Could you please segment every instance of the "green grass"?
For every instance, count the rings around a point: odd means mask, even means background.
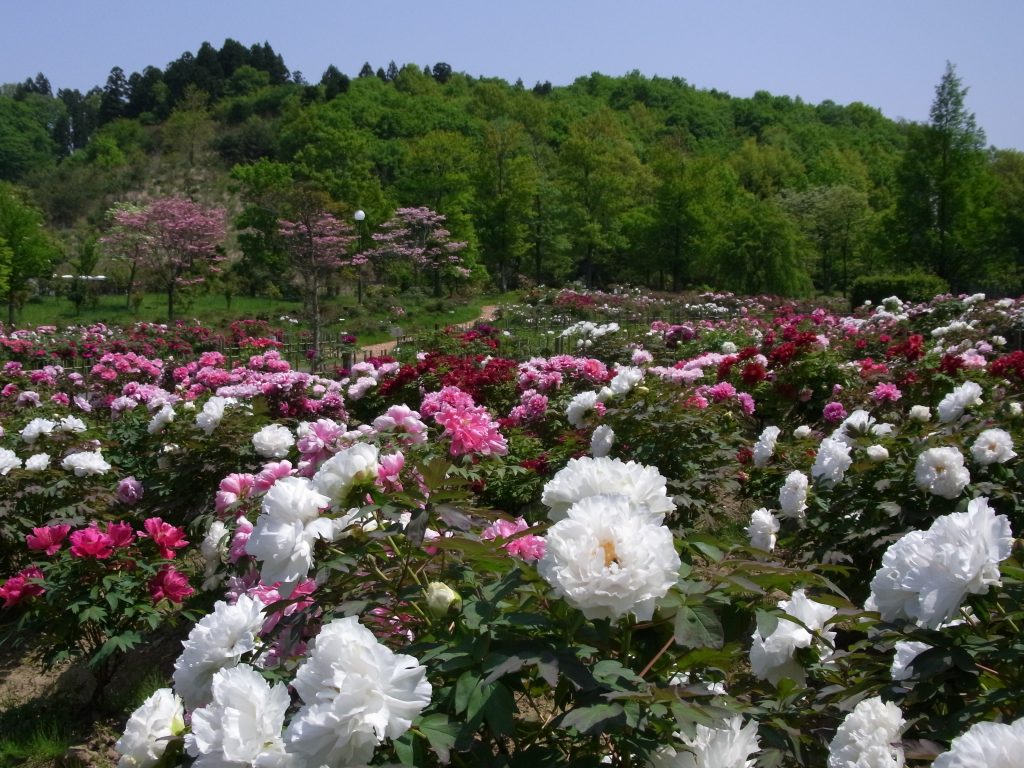
[[[0,703],[0,768],[41,768],[55,764],[75,741],[68,724],[72,714],[62,708],[58,702],[37,700],[7,709]]]

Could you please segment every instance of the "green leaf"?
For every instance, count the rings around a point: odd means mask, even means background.
[[[626,723],[625,712],[621,704],[614,703],[598,703],[593,705],[577,707],[561,716],[556,722],[559,728],[574,729],[581,734],[586,735],[600,733],[610,730],[610,726],[620,726]]]
[[[693,648],[708,647],[717,649],[722,647],[724,640],[724,632],[721,622],[712,610],[705,604],[695,606],[681,606],[676,612],[674,624],[674,633],[675,641],[680,645]]]
[[[446,714],[433,714],[423,718],[416,726],[426,739],[442,763],[447,763],[450,758],[450,751],[455,742],[456,737],[459,731],[459,726],[451,722]]]
[[[512,736],[515,732],[514,715],[517,711],[511,691],[499,683],[491,686],[484,708],[484,718],[493,733],[498,736]]]

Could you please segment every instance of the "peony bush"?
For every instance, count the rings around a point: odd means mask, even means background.
[[[0,402],[0,554],[4,632],[56,661],[76,655],[91,660],[100,686],[121,655],[168,621],[191,627],[170,679],[131,714],[118,745],[122,765],[379,765],[768,766],[969,764],[973,754],[1005,759],[1020,725],[1022,676],[1021,445],[1024,353],[1010,348],[1024,323],[1024,303],[946,296],[915,306],[893,298],[850,314],[716,294],[684,309],[631,294],[563,293],[508,310],[507,327],[459,331],[402,359],[374,358],[327,377],[292,370],[270,345],[234,368],[212,350],[172,362],[137,352],[107,352],[87,374],[10,361]],[[557,349],[511,357],[537,340]]]

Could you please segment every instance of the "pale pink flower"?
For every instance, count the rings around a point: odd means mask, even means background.
[[[894,384],[890,383],[879,383],[872,392],[871,396],[877,403],[894,402],[900,399],[902,394],[898,387]]]
[[[450,452],[453,456],[473,454],[488,456],[493,455],[503,455],[507,453],[507,443],[498,430],[498,423],[492,420],[487,409],[481,406],[470,406],[460,408],[451,407],[435,413],[435,421],[445,429],[445,435],[451,439]]]

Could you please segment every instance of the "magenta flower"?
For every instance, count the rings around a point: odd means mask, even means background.
[[[264,465],[263,470],[255,476],[253,490],[260,493],[264,493],[270,489],[277,481],[277,480],[290,475],[292,471],[292,466],[290,462],[286,460],[276,462],[270,462]]]
[[[245,550],[246,544],[254,528],[253,524],[249,520],[243,516],[239,516],[236,521],[237,527],[234,535],[229,546],[229,555],[228,559],[230,563],[236,563],[242,558],[248,556]]]
[[[15,606],[25,598],[42,595],[46,590],[36,581],[41,581],[44,577],[42,572],[37,566],[31,566],[10,577],[0,588],[0,598],[4,599],[3,608],[9,608]]]
[[[215,497],[215,512],[219,515],[223,514],[230,505],[249,495],[255,484],[255,477],[248,473],[232,473],[222,479]]]
[[[873,391],[871,396],[875,401],[880,403],[889,402],[894,402],[900,399],[902,394],[898,387],[894,384],[888,383],[879,383]]]
[[[502,519],[497,520],[481,533],[481,540],[512,539],[502,547],[510,554],[530,562],[538,560],[545,554],[546,541],[541,537],[530,534],[514,538],[518,533],[528,530],[529,526],[522,516],[513,521]]]
[[[62,524],[42,527],[36,527],[26,537],[26,544],[30,550],[43,551],[50,557],[60,550],[62,543],[70,530],[70,525]]]
[[[135,540],[135,532],[130,524],[126,522],[107,523],[106,533],[111,539],[115,548],[120,548],[129,546]]]
[[[149,589],[154,602],[166,598],[173,603],[180,603],[185,599],[194,594],[194,590],[189,584],[187,577],[172,566],[165,566],[150,580]]]
[[[184,538],[185,534],[183,529],[164,522],[158,517],[145,519],[143,526],[146,533],[139,536],[149,536],[159,548],[161,558],[172,559],[176,556],[174,550],[186,546],[189,542]]]
[[[377,485],[388,492],[399,492],[403,490],[403,486],[400,480],[400,474],[404,467],[405,463],[404,455],[400,451],[390,454],[379,455]]]
[[[133,505],[143,498],[143,485],[133,476],[129,476],[122,479],[119,483],[117,489],[117,496],[118,500],[127,505]]]
[[[454,407],[446,408],[436,413],[435,420],[445,431],[445,435],[451,439],[450,452],[453,456],[459,456],[472,454],[481,455],[503,455],[507,453],[507,443],[498,430],[497,422],[492,421],[486,408],[479,406],[470,406],[459,409]]]
[[[833,401],[825,405],[823,412],[823,417],[826,422],[835,423],[843,421],[847,416],[847,412],[841,403]]]
[[[99,530],[95,522],[86,528],[77,530],[70,534],[71,547],[70,551],[73,557],[93,557],[97,559],[107,559],[113,554],[114,540],[107,534]]]

